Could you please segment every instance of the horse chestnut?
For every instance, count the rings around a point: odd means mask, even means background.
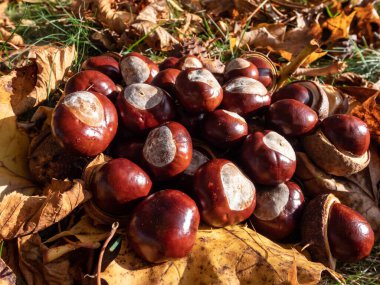
[[[179,59],[180,58],[174,57],[167,57],[164,61],[159,64],[159,70],[162,71],[166,69],[171,69],[176,68],[176,65]]]
[[[268,57],[263,54],[259,53],[255,53],[250,56],[247,60],[254,64],[257,67],[259,75],[258,79],[264,86],[270,90],[273,88],[276,82],[277,78],[277,72],[276,68],[274,64]]]
[[[110,78],[115,82],[117,82],[117,83],[121,81],[121,75],[120,71],[119,62],[113,57],[112,56],[100,55],[101,56],[97,56],[91,57],[84,61],[82,65],[82,70],[96,70],[106,75]]]
[[[131,52],[123,57],[120,62],[121,73],[126,84],[126,85],[130,85],[134,83],[150,83],[159,71],[158,66],[152,61],[148,58],[140,54],[135,52]]]
[[[164,70],[159,72],[155,77],[151,83],[151,84],[160,88],[164,90],[174,97],[175,97],[176,91],[175,86],[175,82],[180,72],[180,70],[171,68],[168,68]]]
[[[185,70],[191,68],[203,68],[203,64],[199,58],[195,56],[191,55],[187,55],[179,59],[176,64],[175,68],[179,69],[180,70]]]
[[[257,80],[259,77],[259,73],[257,67],[252,63],[245,59],[241,58],[237,58],[232,60],[226,65],[225,72],[225,76],[226,80],[230,80],[237,77],[247,77],[252,78]]]

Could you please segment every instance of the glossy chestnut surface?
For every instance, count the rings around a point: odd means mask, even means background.
[[[259,77],[259,72],[256,66],[252,63],[245,59],[241,58],[238,58],[231,60],[226,66],[224,74],[227,81],[237,77],[247,77],[252,78],[257,80]]]
[[[117,138],[113,141],[112,152],[112,157],[119,158],[125,158],[130,160],[135,163],[139,164],[141,162],[142,158],[142,150],[145,142],[141,139],[128,139],[126,140]]]
[[[211,72],[204,68],[198,69],[191,68],[182,71],[178,76],[175,85],[177,92],[177,97],[182,107],[187,111],[191,113],[196,113],[209,112],[215,110],[220,104],[223,98],[223,91],[220,85]]]
[[[354,155],[359,156],[363,155],[367,151],[369,147],[370,141],[370,134],[367,125],[360,119],[354,116],[345,114],[339,114],[330,116],[323,120],[320,126],[323,133],[330,142],[339,150],[344,152],[348,152]]]
[[[287,85],[277,90],[272,96],[272,103],[285,99],[293,99],[305,104],[309,106],[311,106],[312,102],[312,97],[313,99],[311,92],[305,86],[298,82],[294,82],[294,83],[287,84]]]
[[[195,56],[191,55],[187,55],[179,59],[176,64],[175,68],[179,69],[180,70],[185,70],[191,68],[203,68],[203,64],[199,58]]]
[[[242,116],[248,116],[253,114],[263,107],[271,104],[271,98],[270,94],[263,84],[256,80],[248,77],[238,77],[228,81],[228,82],[223,85],[223,99],[222,104],[225,109],[230,111],[235,112]]]
[[[180,72],[180,70],[171,68],[168,68],[164,70],[159,72],[155,77],[151,83],[154,86],[156,86],[164,90],[169,93],[172,97],[176,97],[176,95],[175,82]]]
[[[112,102],[106,97],[98,93],[86,91],[73,92],[62,97],[55,108],[53,112],[51,125],[53,134],[61,146],[70,151],[83,156],[94,156],[104,151],[114,138],[117,130],[118,122],[117,112]]]
[[[239,142],[243,140],[248,133],[248,126],[244,118],[236,113],[228,111],[221,109],[219,109],[214,111],[207,114],[204,119],[202,125],[202,135],[205,140],[212,145],[219,148],[226,148],[231,147],[235,145]]]
[[[133,249],[143,258],[147,261],[157,263],[187,256],[190,252],[194,244],[200,220],[199,212],[195,203],[191,198],[181,191],[169,189],[158,192],[150,196],[140,203],[133,213],[130,224],[127,231],[128,241]]]
[[[211,225],[217,227],[222,227],[239,223],[248,218],[252,213],[256,204],[256,192],[254,184],[245,176],[237,166],[230,161],[223,159],[213,159],[202,165],[196,172],[194,176],[194,192],[199,203],[201,216],[202,220]]]
[[[284,99],[274,103],[269,107],[267,115],[267,121],[274,129],[287,136],[299,136],[304,135],[312,131],[316,126],[318,122],[318,116],[316,112],[312,109],[306,105],[296,100],[292,99]]]
[[[240,151],[240,160],[246,172],[253,182],[266,185],[276,185],[288,181],[294,174],[296,166],[296,155],[291,145],[284,137],[273,131],[266,131],[262,132],[256,132],[247,136]]]
[[[346,262],[356,262],[368,256],[369,256],[374,244],[374,233],[368,222],[358,213],[345,205],[338,203],[333,203],[329,216],[327,230],[329,243],[331,250],[333,256],[339,260]]]
[[[174,57],[167,57],[164,61],[159,64],[159,70],[162,71],[169,68],[176,68],[176,65],[179,59],[180,58]]]
[[[266,88],[271,88],[275,83],[277,75],[274,63],[267,57],[265,55],[261,54],[252,55],[252,56],[246,59],[257,67],[258,71],[258,78],[257,80],[261,82]]]
[[[123,158],[117,158],[111,160],[100,167],[94,174],[90,183],[94,201],[97,206],[103,211],[112,215],[123,216],[129,213],[138,202],[149,194],[152,186],[152,182],[148,175],[138,165],[127,159]]]
[[[120,62],[120,66],[121,74],[127,86],[134,83],[150,83],[160,70],[157,65],[147,57],[135,52],[131,52],[123,57]]]
[[[269,238],[273,240],[281,240],[292,234],[300,222],[302,211],[304,204],[304,196],[299,186],[293,182],[289,181],[273,186],[268,186],[266,187],[262,186],[257,189],[257,198],[256,207],[251,219],[256,230]]]
[[[114,100],[119,93],[117,87],[113,81],[106,75],[99,71],[95,70],[84,70],[72,76],[67,82],[65,86],[64,94],[66,95],[78,91],[91,91],[99,93],[104,95],[108,97],[109,99]]]
[[[99,55],[101,56],[97,56],[91,57],[84,61],[81,67],[83,71],[84,70],[96,70],[106,75],[116,83],[119,83],[121,80],[121,75],[120,71],[119,62],[114,58],[110,56],[104,55]]]
[[[175,117],[175,107],[174,102],[168,94],[160,88],[142,83],[135,83],[126,87],[122,93],[121,92],[117,98],[116,103],[123,126],[128,130],[136,134],[145,133],[150,129],[156,127],[162,123],[170,120]]]
[[[143,157],[144,161],[148,166],[156,179],[161,180],[167,179],[176,176],[185,170],[190,164],[192,156],[192,141],[190,135],[184,126],[176,122],[168,122],[158,127],[157,127],[150,131],[143,147]]]

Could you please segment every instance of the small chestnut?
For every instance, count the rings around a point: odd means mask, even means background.
[[[141,257],[150,262],[158,263],[184,257],[189,254],[194,244],[200,220],[198,208],[195,203],[189,196],[182,192],[177,190],[168,189],[157,192],[151,195],[138,205],[132,214],[131,221],[127,230],[128,241],[132,247]]]
[[[257,196],[256,207],[251,219],[256,230],[271,239],[276,240],[281,240],[291,235],[299,224],[304,204],[304,196],[299,186],[293,182],[290,181],[273,186],[259,187],[256,192]]]
[[[169,95],[164,91],[157,87],[142,83],[135,83],[126,87],[122,93],[121,92],[117,98],[116,103],[123,126],[130,131],[137,134],[143,133],[175,117],[175,106],[173,101]]]
[[[318,122],[318,116],[316,112],[312,109],[306,105],[296,100],[292,99],[283,99],[272,104],[269,108],[267,114],[267,121],[273,128],[286,136],[301,136],[306,134],[312,131],[316,126]]]
[[[266,131],[262,132],[256,132],[247,136],[241,149],[240,156],[241,162],[248,175],[254,183],[257,183],[267,185],[276,185],[288,181],[294,174],[296,167],[296,155],[291,145],[284,137],[273,131]]]
[[[252,214],[256,204],[256,192],[254,184],[245,176],[237,166],[230,161],[223,159],[213,159],[202,165],[196,172],[194,176],[194,192],[199,203],[201,216],[202,220],[212,226],[219,227],[236,224],[245,220]]]
[[[223,91],[220,85],[211,72],[204,68],[198,69],[191,68],[182,71],[178,76],[175,85],[177,92],[177,97],[180,103],[185,110],[191,113],[196,113],[209,112],[215,110],[220,104],[223,98]]]
[[[231,60],[226,66],[224,74],[227,81],[237,77],[247,77],[252,78],[257,80],[259,77],[259,72],[257,68],[254,64],[247,60],[242,58],[238,58]]]
[[[105,55],[99,55],[101,56],[97,56],[91,57],[84,61],[81,66],[82,70],[96,70],[106,75],[110,78],[116,83],[119,83],[121,80],[121,75],[120,70],[119,63],[114,57]]]
[[[151,83],[154,86],[156,86],[164,90],[169,93],[172,97],[175,97],[176,93],[175,84],[176,79],[180,72],[180,70],[171,68],[168,68],[164,70],[159,72],[155,77]]]
[[[94,173],[90,182],[90,188],[93,194],[94,201],[98,208],[111,215],[124,216],[130,212],[131,210],[140,200],[148,195],[152,187],[152,183],[148,175],[137,165],[128,159],[122,158],[117,158],[111,160],[104,164],[98,169]]]
[[[187,55],[179,59],[176,64],[175,68],[179,69],[180,70],[185,70],[191,68],[203,68],[203,64],[199,58],[195,56],[191,55]]]
[[[272,103],[274,103],[280,100],[287,99],[293,99],[298,101],[309,106],[311,106],[312,101],[313,97],[310,90],[303,85],[298,82],[294,82],[294,83],[287,84],[287,85],[277,90],[272,96]]]
[[[176,65],[179,59],[180,58],[174,57],[167,57],[164,61],[159,64],[159,70],[162,71],[166,69],[172,68],[170,69],[176,68]]]
[[[235,112],[242,116],[248,116],[253,114],[257,112],[261,107],[268,106],[271,102],[271,98],[270,94],[263,84],[256,80],[248,77],[238,77],[228,81],[223,87],[223,99],[222,104],[225,109],[230,111]]]
[[[258,79],[264,86],[270,90],[273,88],[276,83],[277,77],[277,72],[276,68],[274,64],[268,57],[263,54],[259,53],[257,53],[250,55],[250,57],[246,59],[254,64],[257,67],[259,75]]]
[[[63,96],[55,108],[53,112],[51,125],[53,134],[61,146],[68,150],[80,155],[87,156],[95,156],[105,150],[114,138],[117,130],[118,122],[117,112],[112,102],[105,96],[98,93],[86,91],[77,91]]]
[[[192,141],[187,129],[177,122],[168,122],[158,127],[157,127],[150,131],[143,147],[143,159],[157,180],[162,180],[176,176],[185,170],[190,164],[192,156]]]
[[[135,52],[131,52],[126,55],[121,59],[120,63],[120,67],[121,73],[126,84],[126,85],[130,85],[134,83],[150,83],[159,71],[158,66],[152,61],[148,58],[140,54]]]

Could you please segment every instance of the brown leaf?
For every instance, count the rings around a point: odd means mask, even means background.
[[[0,285],[16,285],[16,276],[13,272],[1,258],[0,259]]]
[[[0,27],[0,42],[7,42],[15,46],[22,46],[24,45],[24,41],[22,37],[21,36],[17,34],[7,30],[4,28]]]
[[[365,38],[368,43],[374,43],[379,40],[380,22],[380,18],[375,8],[372,3],[370,3],[363,7],[355,7],[357,23],[355,29],[357,32],[359,38]]]
[[[3,239],[11,239],[16,237],[38,232],[61,220],[74,210],[77,206],[89,199],[90,195],[87,191],[83,189],[83,185],[80,180],[72,182],[66,181],[53,180],[50,186],[44,190],[45,196],[26,196],[20,193],[12,193],[5,196],[0,204],[0,237]]]

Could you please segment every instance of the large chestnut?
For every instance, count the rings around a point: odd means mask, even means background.
[[[65,86],[64,94],[66,95],[78,91],[91,91],[99,93],[104,95],[108,97],[109,99],[114,100],[119,93],[117,87],[113,81],[106,75],[99,71],[95,70],[84,70],[72,76],[67,82]]]
[[[179,59],[174,67],[180,70],[185,70],[191,68],[203,68],[203,64],[201,60],[197,57],[193,55],[188,55]]]
[[[177,92],[177,97],[180,103],[185,110],[192,113],[196,113],[209,112],[215,110],[220,104],[223,98],[223,91],[220,85],[211,72],[204,68],[198,69],[191,68],[182,71],[178,76],[175,85]]]
[[[294,174],[296,166],[296,155],[291,145],[284,137],[273,131],[266,131],[262,132],[256,132],[247,136],[241,149],[240,158],[246,172],[253,182],[266,185],[276,185],[288,181]]]
[[[199,212],[195,203],[191,198],[181,191],[169,189],[170,190],[163,190],[153,194],[140,203],[134,211],[132,215],[130,224],[127,230],[128,241],[133,249],[143,258],[150,262],[158,263],[184,257],[189,254],[194,244],[200,220]]]
[[[155,77],[151,83],[151,84],[160,88],[164,90],[170,94],[171,96],[175,97],[176,93],[175,84],[178,74],[179,76],[180,70],[171,68],[168,68],[164,70],[159,72]]]
[[[202,220],[212,226],[219,227],[236,224],[245,220],[252,214],[256,204],[256,192],[254,184],[249,180],[235,164],[230,161],[223,159],[213,159],[202,165],[196,172],[194,176],[194,191],[199,203],[201,216]]]
[[[134,133],[143,133],[150,129],[155,127],[166,121],[173,119],[175,116],[175,106],[173,101],[167,93],[161,89],[144,83],[135,83],[126,87],[124,91],[117,97],[116,103],[123,126],[128,130]]]
[[[52,132],[55,137],[61,146],[70,151],[83,156],[94,156],[104,151],[114,138],[117,130],[118,122],[117,112],[112,102],[106,97],[98,93],[86,91],[79,91],[63,96],[60,100],[54,110],[52,117]]]
[[[113,80],[113,81],[117,83],[121,81],[121,75],[120,70],[119,63],[114,57],[105,55],[99,55],[101,56],[97,56],[91,57],[84,61],[81,66],[82,70],[96,70],[102,73],[103,73]]]
[[[248,126],[244,118],[240,116],[236,113],[228,111],[221,109],[219,109],[214,111],[207,114],[204,119],[202,125],[202,135],[205,140],[209,143],[217,147],[222,149],[235,146],[239,142],[243,140],[248,133]]]
[[[248,116],[253,114],[261,108],[270,104],[271,100],[270,94],[263,84],[256,80],[248,77],[238,77],[231,80],[224,84],[223,89],[223,99],[222,104],[224,108],[230,111],[235,112],[242,116]]]
[[[150,83],[159,71],[158,66],[152,61],[148,58],[140,54],[135,52],[131,52],[123,57],[120,62],[120,67],[121,73],[126,84],[129,85],[135,83]]]
[[[90,190],[92,191],[94,201],[98,208],[110,215],[123,216],[129,213],[132,209],[140,200],[148,195],[152,187],[152,183],[148,175],[137,165],[128,159],[122,158],[117,158],[109,161],[95,171],[90,182]]]
[[[262,186],[257,189],[257,198],[256,207],[251,219],[256,230],[269,238],[276,240],[281,240],[287,237],[293,233],[298,225],[299,224],[304,204],[304,196],[299,186],[293,182],[290,181],[273,186]]]
[[[254,64],[257,68],[259,74],[258,79],[264,86],[270,90],[275,86],[278,74],[276,68],[274,64],[268,57],[263,54],[259,53],[255,53],[250,55],[250,57],[246,59]]]
[[[226,66],[224,74],[227,81],[237,77],[247,77],[252,78],[257,80],[259,77],[259,72],[257,68],[254,64],[247,60],[242,58],[238,58],[231,60]]]
[[[269,108],[267,115],[267,121],[274,129],[287,136],[299,136],[304,135],[310,132],[314,129],[318,122],[318,116],[316,112],[312,109],[306,105],[296,100],[292,99],[286,99],[275,102]]]
[[[161,180],[173,177],[184,171],[190,164],[192,156],[192,141],[187,129],[177,122],[168,122],[150,131],[143,147],[143,159],[154,175],[156,179]]]
[[[164,61],[159,64],[159,70],[162,71],[166,69],[172,68],[170,69],[176,68],[176,65],[179,59],[180,58],[174,57],[167,57]]]

